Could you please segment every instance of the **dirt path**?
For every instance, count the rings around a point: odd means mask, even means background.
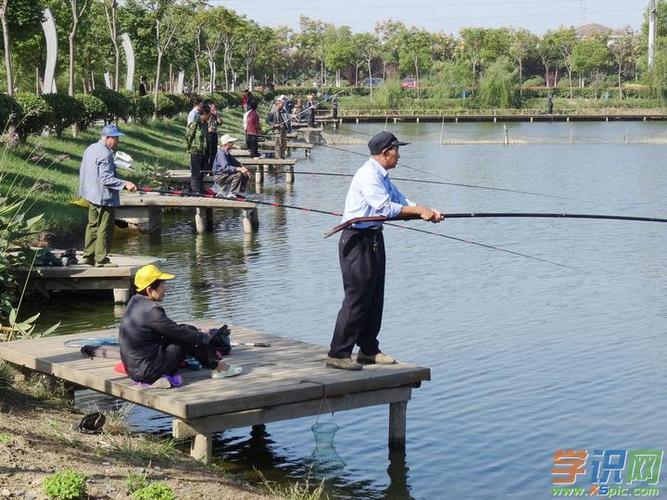
[[[44,401],[14,390],[0,390],[0,498],[45,499],[41,483],[50,474],[65,469],[72,469],[87,476],[87,489],[90,499],[118,499],[129,498],[126,482],[129,475],[144,475],[151,481],[164,481],[171,487],[179,499],[226,499],[245,500],[269,498],[225,475],[218,466],[206,467],[195,462],[175,448],[168,440],[132,435],[118,428],[115,434],[106,432],[100,435],[85,435],[73,429],[73,423],[79,421],[82,416],[55,402]]]

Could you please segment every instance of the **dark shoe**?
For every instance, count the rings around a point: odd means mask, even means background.
[[[357,357],[357,362],[363,364],[371,364],[390,365],[398,363],[395,359],[381,352],[373,355],[367,355],[360,351],[359,350]]]
[[[102,268],[100,267],[114,268],[119,266],[117,264],[110,261],[110,260],[107,259],[103,261],[95,263],[95,267]]]
[[[354,361],[353,361],[351,357],[345,358],[335,358],[328,356],[326,362],[327,367],[345,370],[357,371],[362,369],[362,365]]]

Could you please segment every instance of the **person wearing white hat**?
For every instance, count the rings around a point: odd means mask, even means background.
[[[245,192],[250,172],[248,168],[243,166],[230,152],[234,144],[238,139],[233,137],[228,134],[224,134],[220,139],[221,147],[216,154],[213,164],[213,171],[214,181],[220,197],[231,197],[235,198],[240,193]]]

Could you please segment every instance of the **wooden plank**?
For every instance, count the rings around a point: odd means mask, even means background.
[[[162,262],[164,259],[148,256],[130,256],[115,254],[109,254],[109,258],[119,267],[103,267],[99,268],[91,266],[78,265],[57,267],[45,267],[41,266],[33,267],[31,274],[31,279],[52,278],[63,278],[67,279],[72,278],[115,278],[132,277],[140,267],[149,264]],[[82,252],[77,252],[77,258],[80,262],[82,258]]]
[[[358,372],[352,372],[330,369],[325,366],[326,348],[306,343],[259,333],[233,326],[233,340],[250,342],[254,341],[271,342],[274,347],[267,349],[237,349],[225,360],[243,366],[243,376],[229,379],[209,379],[209,371],[183,372],[185,383],[183,387],[174,390],[142,389],[133,384],[130,379],[113,371],[113,360],[83,358],[76,349],[63,347],[63,342],[70,338],[59,337],[0,343],[0,358],[45,373],[55,375],[68,381],[185,419],[193,419],[224,413],[236,412],[315,400],[321,397],[323,384],[327,394],[332,397],[392,388],[418,385],[421,381],[430,379],[429,369],[402,363],[389,366],[371,365]],[[91,332],[68,336],[74,338],[117,335],[116,329]],[[221,325],[206,321],[191,323],[204,330]]]
[[[288,141],[286,147],[293,149],[314,149],[314,144],[299,141]],[[268,147],[275,147],[275,141],[270,140],[259,143],[262,145]]]
[[[392,404],[398,402],[406,403],[411,397],[411,387],[401,387],[360,393],[350,394],[334,397],[328,397],[324,405],[321,398],[314,400],[279,406],[261,408],[239,412],[222,414],[210,417],[186,421],[177,418],[172,421],[172,433],[175,438],[185,438],[200,434],[213,433],[228,429],[269,423],[282,420],[286,420],[327,413],[331,411],[336,412],[384,404]]]
[[[153,206],[158,207],[193,207],[245,209],[256,208],[256,204],[249,202],[207,197],[187,196],[173,196],[156,193],[130,193],[121,195],[120,199],[122,207]],[[175,178],[187,171],[177,171],[170,171],[175,173]],[[189,179],[189,172],[187,176]]]

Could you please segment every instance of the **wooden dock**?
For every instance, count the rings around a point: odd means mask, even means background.
[[[292,154],[293,150],[303,149],[305,153],[305,158],[308,158],[312,156],[312,150],[314,147],[314,145],[310,143],[301,141],[287,141],[286,147],[288,155]],[[275,148],[275,141],[271,140],[260,142],[260,147],[271,148]]]
[[[281,167],[281,173],[285,173],[285,180],[287,184],[293,184],[295,180],[294,167],[296,163],[296,159],[262,158],[238,157],[237,160],[244,166],[254,171],[255,181],[256,185],[261,186],[264,180],[264,174],[269,174],[271,167]],[[184,183],[189,182],[190,178],[190,171],[185,169],[172,169],[167,171],[167,177],[175,182]],[[213,183],[213,177],[210,175],[204,175],[204,183]]]
[[[77,265],[57,267],[33,267],[28,280],[28,289],[35,290],[48,297],[50,291],[71,290],[113,290],[114,303],[126,303],[129,299],[134,276],[139,268],[145,265],[159,263],[162,259],[154,257],[140,256],[130,256],[110,254],[109,259],[119,267],[95,267],[77,264]],[[83,252],[76,252],[77,259],[81,261]],[[60,251],[55,250],[57,255]]]
[[[121,206],[116,208],[116,218],[124,221],[143,232],[150,232],[160,227],[161,223],[161,213],[163,208],[184,208],[188,207],[195,208],[195,225],[198,233],[204,233],[212,224],[213,218],[212,209],[236,209],[241,210],[244,232],[249,233],[256,232],[259,226],[256,203],[206,197],[188,196],[179,197],[155,193],[128,193],[122,192],[120,199]],[[184,171],[189,182],[190,175],[188,171]]]
[[[191,456],[208,463],[212,455],[212,435],[223,430],[317,415],[329,406],[333,412],[378,405],[389,405],[389,447],[400,451],[405,449],[407,403],[411,397],[412,390],[430,378],[430,369],[403,363],[387,366],[373,365],[356,372],[338,370],[325,367],[326,348],[286,338],[264,334],[232,326],[232,342],[271,342],[271,348],[235,348],[226,360],[243,367],[243,374],[233,378],[211,379],[207,370],[192,371],[182,370],[184,386],[173,389],[148,389],[137,386],[126,376],[113,371],[117,360],[100,358],[90,359],[82,356],[78,348],[65,347],[64,342],[71,339],[117,335],[117,330],[86,332],[80,334],[0,343],[0,359],[60,378],[68,382],[166,413],[173,417],[173,435],[177,438],[192,438]],[[219,326],[210,322],[189,322],[205,330]]]

